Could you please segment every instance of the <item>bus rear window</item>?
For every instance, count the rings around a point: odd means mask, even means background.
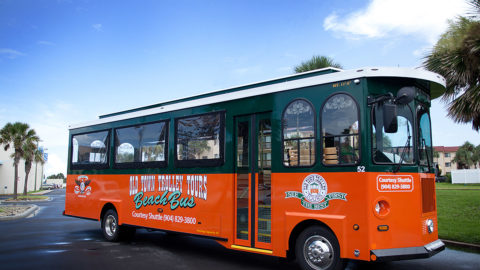
[[[103,167],[108,166],[108,157],[107,153],[108,145],[109,131],[100,131],[102,132],[86,133],[87,134],[74,135],[72,138],[72,147],[71,151],[72,155],[71,162],[72,168],[76,169],[94,167]]]
[[[217,166],[223,164],[223,125],[224,119],[223,113],[212,113],[196,116],[176,119],[175,125],[176,127],[176,139],[175,143],[176,157],[176,165],[181,167],[204,166]]]

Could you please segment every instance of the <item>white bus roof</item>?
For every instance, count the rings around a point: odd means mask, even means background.
[[[275,79],[244,85],[210,92],[185,98],[137,108],[121,112],[101,116],[98,120],[77,124],[73,124],[69,128],[74,129],[140,117],[173,111],[210,104],[234,100],[289,90],[341,81],[364,78],[383,77],[413,78],[432,82],[430,92],[432,100],[433,99],[443,94],[446,84],[445,79],[441,76],[435,73],[421,69],[392,67],[370,68],[365,68],[349,70],[343,70],[330,67],[291,75]],[[307,76],[314,73],[319,73],[319,75]],[[282,81],[284,78],[289,80]]]

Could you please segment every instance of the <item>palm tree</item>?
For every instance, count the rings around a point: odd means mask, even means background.
[[[447,32],[442,35],[430,54],[426,56],[423,64],[426,69],[440,74],[446,78],[447,84],[447,88],[442,100],[448,104],[448,116],[458,123],[472,123],[472,128],[478,132],[480,129],[480,0],[468,0],[473,9],[469,17],[459,17],[456,21],[451,22]]]
[[[18,173],[18,164],[24,153],[23,149],[25,142],[30,141],[39,141],[39,138],[34,130],[29,128],[29,125],[25,123],[16,122],[12,124],[8,122],[0,131],[0,144],[4,144],[4,150],[7,151],[11,146],[14,150],[14,152],[11,156],[14,160],[14,199],[17,199]]]
[[[310,60],[302,62],[302,63],[294,68],[295,72],[295,73],[299,73],[308,71],[322,68],[331,67],[342,69],[342,66],[338,63],[334,62],[332,58],[324,56],[313,56]]]
[[[474,149],[472,158],[474,163],[475,169],[479,168],[476,166],[479,165],[480,165],[480,144],[478,145],[474,148]]]
[[[39,152],[36,142],[29,140],[24,144],[22,149],[24,153],[23,157],[25,161],[25,175],[24,190],[23,195],[27,195],[27,189],[28,177],[32,166],[32,162],[35,161],[35,163],[41,162],[39,163],[44,164],[43,154],[40,150]]]
[[[475,147],[474,145],[467,141],[463,145],[459,147],[453,160],[453,161],[457,163],[457,168],[460,169],[469,169],[471,165],[475,165],[475,159],[474,155]]]

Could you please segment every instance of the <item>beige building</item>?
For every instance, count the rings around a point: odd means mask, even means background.
[[[434,151],[438,152],[439,156],[438,158],[434,156],[434,161],[439,167],[442,176],[446,175],[446,173],[451,173],[452,170],[456,170],[457,169],[457,165],[453,160],[456,154],[456,151],[460,148],[457,146],[452,147],[438,146],[434,146]]]
[[[13,150],[4,151],[3,145],[0,148],[0,194],[13,194],[14,190],[14,173],[13,158],[10,157],[13,152]],[[33,163],[30,173],[29,173],[27,190],[30,191],[38,190],[40,188],[43,172],[43,165],[40,163],[37,164]],[[18,170],[19,176],[17,190],[19,194],[23,193],[24,188],[25,176],[25,171],[24,160],[22,159],[18,165]]]

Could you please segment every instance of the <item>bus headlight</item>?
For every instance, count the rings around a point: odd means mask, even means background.
[[[434,229],[434,224],[432,219],[428,219],[426,222],[427,229],[429,233],[433,233]]]
[[[386,216],[390,211],[390,207],[389,203],[385,200],[378,200],[376,204],[374,209],[377,216],[382,217]]]

